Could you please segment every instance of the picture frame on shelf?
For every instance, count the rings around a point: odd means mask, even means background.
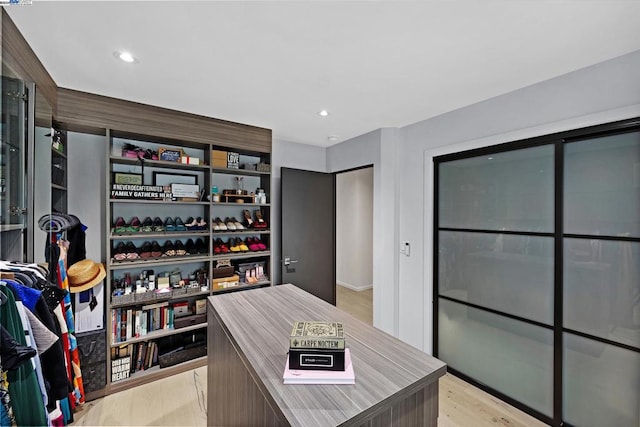
[[[198,185],[198,177],[197,175],[181,173],[174,173],[154,171],[153,176],[154,185],[159,186],[169,186],[172,184],[185,184]]]
[[[143,185],[143,174],[132,173],[116,172],[112,172],[112,184],[135,185]]]

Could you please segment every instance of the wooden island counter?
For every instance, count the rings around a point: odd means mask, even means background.
[[[438,413],[438,379],[447,371],[444,363],[359,320],[316,297],[292,285],[280,285],[271,287],[210,296],[208,303],[208,391],[207,424],[211,426],[400,426],[436,426]],[[356,377],[356,385],[284,385],[282,380],[292,326],[296,320],[321,320],[342,322]]]

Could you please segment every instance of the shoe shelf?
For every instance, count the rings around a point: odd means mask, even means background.
[[[178,162],[157,160],[143,159],[143,164],[147,167],[181,170],[200,171],[209,171],[209,165],[197,165],[185,164]],[[135,165],[140,166],[141,161],[135,158],[128,158],[115,156],[111,156],[110,159],[112,163],[118,164]]]
[[[193,325],[190,325],[179,328],[175,328],[158,330],[150,332],[144,335],[138,337],[134,337],[127,340],[116,342],[109,343],[111,347],[116,347],[124,345],[129,344],[157,339],[163,337],[173,335],[179,333],[205,328],[206,328],[208,323],[204,322]]]
[[[270,229],[255,229],[249,228],[251,229],[235,230],[224,230],[212,231],[213,235],[217,236],[226,235],[255,235],[259,234],[262,235],[271,233]]]
[[[228,259],[245,259],[261,257],[270,256],[272,251],[266,250],[267,251],[241,252],[230,252],[223,254],[218,255],[214,255],[210,258],[213,260]]]
[[[212,173],[216,173],[233,175],[256,176],[269,176],[271,172],[267,172],[245,169],[240,169],[224,168],[214,167],[210,169]]]
[[[168,297],[164,297],[149,299],[142,301],[138,300],[134,300],[129,302],[121,302],[111,303],[111,308],[117,308],[148,305],[159,303],[167,301],[173,302],[174,301],[179,301],[193,298],[194,297],[208,296],[210,293],[209,289],[205,291],[191,292],[184,293],[179,295]],[[136,295],[141,295],[139,294],[133,294]]]
[[[109,266],[112,270],[119,269],[125,269],[138,266],[142,267],[159,265],[178,264],[205,262],[209,261],[210,257],[207,255],[186,255],[184,256],[168,256],[155,258],[118,260],[110,260]]]
[[[144,239],[161,239],[165,238],[172,239],[175,237],[179,237],[204,238],[209,236],[209,231],[177,231],[175,232],[141,232],[119,233],[111,233],[109,238],[113,240],[121,240]]]
[[[107,191],[105,198],[108,209],[105,222],[107,241],[106,311],[121,310],[159,303],[201,300],[215,294],[271,286],[271,230],[267,228],[248,228],[241,230],[213,230],[212,222],[219,217],[225,224],[232,219],[246,227],[259,219],[263,226],[271,223],[271,203],[254,203],[258,200],[268,202],[271,190],[271,172],[259,170],[261,165],[270,164],[270,154],[258,151],[233,149],[204,142],[182,142],[176,140],[107,130]],[[137,277],[154,274],[179,274],[185,279],[196,273],[203,274],[198,280],[202,287],[196,287],[193,292],[179,293],[184,289],[177,287],[168,295],[154,294],[152,290],[139,294],[116,295],[116,282],[122,274]],[[124,184],[134,182],[143,185],[196,184],[200,190],[198,198],[182,200],[131,198],[113,198],[111,191],[115,178]],[[107,357],[107,389],[111,392],[122,390],[198,366],[205,366],[207,358],[195,354],[193,359],[160,369],[157,365],[142,371],[132,372],[128,378],[111,382],[111,351]],[[240,283],[236,286],[218,289],[213,282],[214,270],[219,260],[230,260],[234,270],[239,270],[242,263],[262,263],[265,273],[260,283]],[[147,252],[143,247],[147,242],[159,245],[165,254],[165,244],[178,240],[185,245],[188,239],[201,241],[195,247],[204,253],[117,260],[111,256],[124,253],[117,250],[122,244],[134,246],[138,254]],[[202,219],[206,225],[202,228],[176,231],[134,231],[137,225],[124,232],[115,233],[115,224],[135,218],[143,225],[146,218],[160,218],[166,227],[165,218],[179,219],[194,218],[199,225]],[[145,335],[118,342],[108,333],[108,349],[159,339],[166,343],[178,342],[182,333],[199,335],[208,328],[206,322],[177,328],[156,330]],[[259,240],[267,250],[219,253],[213,253],[218,238],[235,241]],[[216,151],[238,152],[240,168],[226,168],[214,163],[214,155]],[[169,152],[180,153],[179,161],[157,160]],[[183,156],[200,160],[198,165],[182,163]],[[221,202],[212,202],[216,186]],[[113,193],[131,197],[143,194]],[[241,194],[233,194],[229,191],[242,190]],[[113,326],[108,318],[107,329]],[[244,210],[250,211],[248,221]],[[164,349],[169,351],[173,343]],[[146,158],[138,159],[136,154]]]
[[[130,199],[109,199],[110,203],[118,203],[141,204],[150,204],[173,205],[196,205],[209,206],[210,203],[207,201],[184,201],[176,200],[178,201],[168,200],[160,200]]]
[[[242,283],[236,286],[229,287],[225,288],[215,289],[212,290],[212,294],[218,294],[238,291],[240,290],[244,290],[263,287],[270,286],[271,281],[262,281],[256,283],[250,284],[246,283]]]
[[[212,202],[213,207],[214,206],[226,206],[241,207],[245,206],[258,207],[258,208],[263,207],[270,207],[269,203],[266,204],[248,203],[224,202]]]

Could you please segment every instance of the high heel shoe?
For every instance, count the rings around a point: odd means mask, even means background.
[[[259,237],[251,237],[247,238],[247,240],[248,245],[249,243],[249,248],[254,251],[261,251],[266,250],[266,245],[261,241]]]
[[[193,240],[191,239],[192,238],[188,239],[185,245],[185,247],[187,254],[194,255],[198,253],[197,247],[196,246]]]
[[[262,214],[261,210],[255,210],[254,213],[255,219],[256,221],[254,227],[257,228],[267,228],[267,224],[262,215]]]
[[[181,240],[177,240],[175,243],[175,252],[176,256],[183,256],[187,254],[186,248],[185,247]]]
[[[223,242],[221,238],[217,238],[215,241],[215,242],[218,246],[220,249],[220,253],[229,253],[230,251],[229,246]]]
[[[195,242],[196,247],[199,254],[205,254],[209,252],[209,250],[208,246],[202,238],[198,238]]]
[[[154,240],[151,244],[151,257],[157,258],[155,257],[161,257],[163,252],[158,242]]]
[[[237,221],[235,217],[232,217],[230,221],[235,225],[237,231],[238,230],[244,230],[244,226],[238,221]]]
[[[235,231],[236,229],[235,222],[232,222],[230,218],[226,217],[228,218],[225,218],[224,222],[226,226],[226,230],[227,229],[231,231]]]
[[[176,231],[186,231],[187,229],[184,223],[180,217],[176,217],[175,220],[175,227]]]
[[[139,257],[139,252],[138,250],[132,241],[128,241],[130,242],[126,243],[125,248],[126,259],[138,259]]]
[[[151,257],[151,243],[147,241],[148,242],[144,242],[140,250],[139,257],[145,259]]]
[[[153,231],[156,232],[163,232],[166,230],[162,221],[159,217],[155,217],[153,221]]]
[[[207,230],[207,221],[202,218],[203,217],[198,217],[196,220],[197,226],[196,224],[197,230],[199,230],[203,231]]]
[[[192,217],[188,217],[184,224],[187,230],[191,231],[196,230],[197,230],[197,221]]]
[[[236,238],[236,240],[235,242],[240,251],[245,252],[249,251],[249,249],[247,245],[243,242],[241,238]]]
[[[172,232],[176,231],[176,227],[174,221],[171,217],[167,217],[165,220],[164,225],[165,230],[168,232]]]
[[[240,252],[241,250],[236,241],[234,238],[230,238],[227,243],[230,251],[233,252]]]
[[[128,231],[133,232],[139,232],[140,230],[141,224],[139,218],[136,216],[131,219],[131,220],[128,227]]]
[[[126,247],[124,242],[120,241],[113,250],[112,257],[115,260],[121,261],[126,259]]]
[[[218,217],[216,217],[213,222],[218,225],[218,230],[214,230],[217,231],[226,231],[227,229],[226,224]]]
[[[152,232],[153,230],[153,220],[149,217],[147,217],[143,220],[141,228],[141,232]]]
[[[164,245],[163,248],[163,255],[166,256],[175,256],[175,248],[173,243],[171,240],[167,240]]]
[[[244,219],[244,224],[246,228],[251,228],[254,226],[254,222],[252,218],[251,219],[251,215],[250,211],[245,209],[242,212]]]
[[[128,226],[124,220],[123,217],[118,217],[115,222],[113,228],[112,232],[115,234],[120,234],[128,232]]]

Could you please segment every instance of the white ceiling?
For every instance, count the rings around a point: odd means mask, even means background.
[[[342,1],[222,1],[58,2],[33,0],[33,5],[4,7],[59,86],[110,96],[273,129],[274,139],[328,146],[381,127],[400,127],[630,52],[640,49],[640,0],[540,0]],[[129,65],[116,59],[112,52],[128,48],[140,61]],[[324,119],[316,114],[323,108],[332,113]],[[337,135],[337,141],[328,141],[328,135]]]

